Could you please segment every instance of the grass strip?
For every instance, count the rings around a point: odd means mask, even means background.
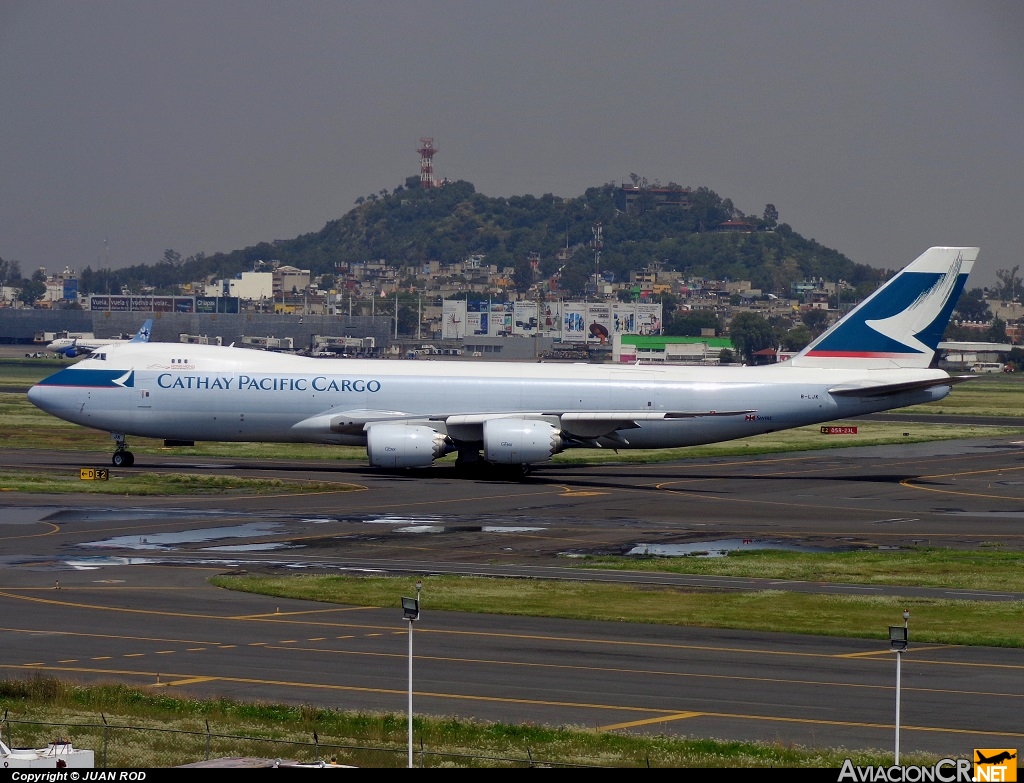
[[[20,492],[58,494],[114,494],[122,496],[172,496],[185,495],[212,496],[243,492],[247,495],[269,495],[347,492],[358,488],[353,485],[335,482],[268,479],[249,479],[230,476],[171,473],[167,474],[149,473],[123,473],[106,480],[81,480],[78,474],[63,473],[31,474],[24,472],[0,471],[0,492]]]
[[[652,572],[874,585],[896,585],[1024,593],[1024,551],[998,551],[1003,543],[997,541],[980,550],[958,550],[939,548],[918,548],[903,550],[869,550],[817,553],[762,550],[732,552],[723,557],[590,556],[570,561],[571,567]]]
[[[96,750],[98,766],[102,748],[107,747],[107,767],[169,767],[205,759],[207,727],[213,734],[258,738],[252,741],[213,736],[210,757],[229,756],[281,757],[314,762],[313,732],[317,733],[321,758],[335,757],[339,763],[365,767],[402,767],[406,765],[407,727],[405,714],[351,712],[311,707],[170,696],[167,692],[117,685],[76,685],[37,675],[25,680],[0,678],[0,707],[12,722],[5,726],[19,747],[42,747],[53,739],[53,724],[62,724],[63,733],[76,747]],[[606,733],[579,728],[491,723],[417,715],[414,719],[415,761],[429,767],[512,767],[566,765],[589,765],[605,767],[713,767],[717,768],[784,767],[840,768],[847,757],[857,766],[889,766],[892,751],[813,748],[790,745]],[[900,759],[906,764],[934,765],[939,756],[911,752]],[[152,732],[130,732],[116,728],[103,729],[103,722],[111,726],[151,727]],[[195,736],[162,734],[155,729],[194,732]],[[21,722],[41,721],[49,726],[29,726]]]
[[[888,626],[899,621],[905,608],[911,612],[911,637],[913,642],[1014,647],[1024,646],[1024,602],[991,602],[796,593],[771,590],[748,592],[707,592],[661,587],[524,579],[431,576],[423,579],[423,609],[603,621],[646,623],[879,639],[879,649],[888,649]],[[371,607],[397,606],[400,595],[412,595],[414,577],[367,577],[324,575],[276,576],[216,576],[211,583],[221,587],[274,596]]]

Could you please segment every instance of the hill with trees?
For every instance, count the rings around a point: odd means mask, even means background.
[[[845,280],[862,296],[874,289],[885,274],[878,269],[857,263],[780,223],[774,206],[767,204],[763,216],[747,216],[705,186],[689,192],[690,209],[666,208],[644,197],[647,182],[641,179],[640,196],[626,209],[615,184],[592,187],[579,197],[533,196],[487,197],[466,180],[447,183],[432,189],[421,189],[417,176],[408,178],[403,185],[358,199],[354,208],[319,231],[229,252],[183,258],[171,249],[159,261],[115,270],[86,268],[79,277],[82,293],[118,292],[124,284],[134,290],[147,285],[168,293],[187,281],[226,277],[254,269],[256,262],[275,260],[320,274],[335,274],[341,264],[382,260],[396,266],[419,266],[429,261],[454,264],[476,254],[485,255],[487,264],[515,268],[515,285],[524,292],[534,280],[529,258],[535,253],[542,278],[559,273],[560,288],[569,295],[581,294],[594,272],[593,226],[600,222],[603,234],[600,270],[609,281],[628,281],[630,272],[655,264],[699,278],[750,280],[753,287],[787,296],[794,281],[819,278],[829,281]],[[721,230],[730,221],[746,223],[743,232]]]

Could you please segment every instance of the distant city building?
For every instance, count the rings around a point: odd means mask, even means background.
[[[273,297],[274,291],[274,274],[270,272],[243,272],[233,278],[217,280],[205,287],[205,296],[229,296],[247,300],[256,300]]]
[[[273,292],[274,296],[286,295],[296,292],[300,293],[310,286],[311,278],[311,271],[299,269],[288,265],[279,267],[273,271]]]
[[[564,341],[609,344],[615,334],[637,334],[660,335],[663,321],[662,303],[583,302],[575,301],[539,301],[525,300],[508,303],[495,303],[485,300],[445,300],[443,304],[442,323],[442,339],[460,339],[476,336],[527,336],[538,335],[556,337]]]
[[[714,229],[720,232],[751,233],[756,230],[756,225],[752,223],[743,220],[731,219],[721,223]]]
[[[623,211],[635,210],[638,205],[645,202],[656,208],[690,210],[692,206],[692,189],[675,186],[657,187],[646,187],[623,184],[616,193],[616,206]]]

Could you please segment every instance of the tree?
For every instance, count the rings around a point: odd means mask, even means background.
[[[0,285],[6,285],[15,286],[19,284],[22,278],[20,266],[20,262],[16,260],[5,260],[0,257]]]
[[[801,325],[787,331],[782,337],[781,342],[783,349],[789,351],[797,351],[801,350],[809,344],[813,338],[811,330],[805,325]]]
[[[702,329],[713,329],[715,334],[719,333],[721,326],[718,316],[708,310],[692,310],[688,311],[678,311],[670,318],[666,320],[665,335],[696,337],[702,336]]]
[[[943,334],[943,340],[953,342],[959,341],[966,342],[976,341],[977,335],[975,331],[952,321],[951,320]]]
[[[979,287],[963,292],[955,308],[955,312],[960,320],[986,322],[992,318],[992,313],[985,299],[983,290]]]
[[[1014,371],[1021,371],[1024,367],[1024,349],[1016,345],[1009,353],[1007,357],[1008,363],[1012,365]]]
[[[999,285],[997,291],[999,298],[1006,301],[1015,301],[1019,293],[1021,293],[1021,281],[1017,274],[1021,265],[1016,265],[1010,270],[1002,269],[997,271],[997,277],[999,281]]]
[[[763,220],[765,228],[770,230],[775,228],[778,224],[779,213],[775,205],[770,203],[765,205],[763,216]]]
[[[161,263],[166,264],[174,268],[180,267],[182,262],[182,255],[172,249],[166,249],[163,254],[161,261]]]
[[[587,285],[591,282],[592,271],[589,265],[581,263],[567,263],[560,273],[558,282],[559,288],[567,294],[574,296],[582,296],[586,294]]]
[[[722,199],[713,191],[703,186],[696,189],[691,196],[691,211],[700,231],[706,231],[714,229],[722,222],[729,219],[722,207]]]
[[[516,261],[513,276],[513,282],[517,291],[524,292],[528,291],[534,282],[534,269],[530,262],[529,258],[521,258]]]
[[[996,343],[1004,343],[1008,340],[1005,321],[996,316],[992,321],[991,325],[987,332],[987,337],[989,341]]]
[[[763,317],[755,313],[743,312],[735,316],[729,325],[729,335],[735,348],[748,363],[754,363],[754,353],[763,349],[772,347],[774,342],[774,331],[770,323]]]
[[[27,306],[33,306],[46,292],[46,285],[44,281],[35,278],[42,273],[37,270],[32,279],[25,278],[21,280],[18,298],[21,302]]]
[[[827,311],[815,308],[806,311],[802,314],[801,319],[813,336],[817,336],[824,332],[827,327],[829,320],[829,316]]]

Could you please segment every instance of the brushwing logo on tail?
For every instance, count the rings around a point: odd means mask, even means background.
[[[911,272],[898,275],[886,288],[886,294],[864,304],[860,319],[843,324],[806,354],[809,356],[854,357],[893,357],[930,354],[936,349],[956,301],[966,281],[966,274],[962,275],[963,257],[960,253],[946,272]]]
[[[929,346],[917,339],[918,335],[926,334],[929,326],[935,323],[956,289],[963,260],[959,253],[950,270],[940,276],[930,288],[922,292],[910,306],[895,315],[888,318],[876,320],[866,320],[866,325],[888,339],[899,342],[920,353],[928,353],[935,350],[935,346]]]

